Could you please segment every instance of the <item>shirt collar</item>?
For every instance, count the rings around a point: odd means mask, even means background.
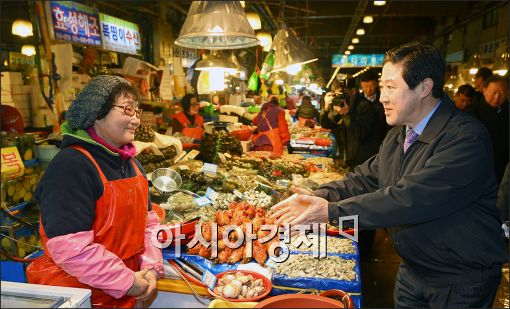
[[[426,126],[430,119],[441,103],[441,100],[439,100],[431,111],[417,124],[413,130],[419,135],[421,135]],[[406,132],[410,129],[407,125],[406,127]]]

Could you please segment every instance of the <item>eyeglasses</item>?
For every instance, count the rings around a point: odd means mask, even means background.
[[[140,108],[136,108],[131,105],[124,105],[126,106],[120,105],[113,105],[114,107],[118,107],[123,109],[125,114],[126,115],[131,117],[132,116],[136,114],[136,117],[139,118],[141,117],[143,110]]]

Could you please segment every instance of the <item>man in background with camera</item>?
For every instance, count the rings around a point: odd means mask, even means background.
[[[345,160],[345,165],[351,169],[363,163],[372,156],[376,154],[382,141],[386,134],[386,123],[382,106],[379,102],[377,96],[377,73],[371,75],[367,75],[368,79],[361,82],[365,82],[372,86],[370,92],[367,90],[368,95],[375,96],[374,101],[369,100],[363,95],[359,95],[355,86],[355,82],[353,78],[347,77],[342,78],[339,82],[339,91],[326,94],[325,101],[325,108],[322,112],[320,118],[321,126],[332,130],[338,142],[341,157]]]

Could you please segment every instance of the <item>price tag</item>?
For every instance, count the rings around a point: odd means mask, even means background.
[[[25,170],[23,162],[17,148],[18,147],[11,147],[1,148],[1,176],[2,180],[12,179],[19,177],[23,175]]]
[[[202,206],[201,207],[212,203],[210,199],[208,197],[204,196],[203,197],[195,198],[194,201],[198,206]]]
[[[182,153],[178,155],[174,160],[174,164],[181,160],[186,154],[186,152],[184,151],[182,152],[180,152]]]
[[[206,191],[206,192],[205,196],[211,200],[211,201],[215,201],[219,194],[220,193],[218,193],[209,187],[208,187]]]
[[[201,279],[204,284],[211,290],[213,290],[216,284],[217,278],[216,276],[209,271],[207,270],[205,270]]]
[[[241,192],[236,189],[233,191],[233,194],[240,199],[243,199],[244,197],[244,196]]]
[[[224,163],[228,162],[227,161],[226,157],[225,155],[220,153],[221,154],[218,154],[219,157],[221,162]]]
[[[216,164],[204,163],[203,168],[203,173],[206,174],[206,173],[215,174],[217,173],[217,170],[218,166]]]

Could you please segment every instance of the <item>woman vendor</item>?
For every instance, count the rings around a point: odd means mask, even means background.
[[[174,133],[181,132],[185,136],[193,138],[195,140],[200,141],[204,132],[203,127],[204,122],[203,117],[198,114],[200,105],[195,94],[186,94],[181,100],[182,111],[172,116],[172,132]]]
[[[290,140],[290,136],[287,123],[285,117],[285,111],[279,106],[278,97],[277,95],[270,95],[267,102],[263,105],[260,112],[253,120],[253,124],[257,126],[257,134],[253,137],[254,145],[253,151],[271,151],[280,156],[283,154],[283,148]]]
[[[28,283],[92,289],[92,307],[134,307],[137,300],[144,301],[150,299],[156,291],[156,279],[163,274],[162,253],[151,241],[151,232],[159,223],[157,214],[152,210],[147,181],[143,168],[135,158],[136,149],[133,143],[135,131],[140,124],[141,110],[138,105],[138,96],[135,88],[121,77],[102,75],[95,78],[84,88],[72,103],[66,115],[68,120],[61,126],[63,137],[62,148],[49,165],[36,190],[36,197],[41,209],[40,233],[45,254],[31,263],[27,269]]]

